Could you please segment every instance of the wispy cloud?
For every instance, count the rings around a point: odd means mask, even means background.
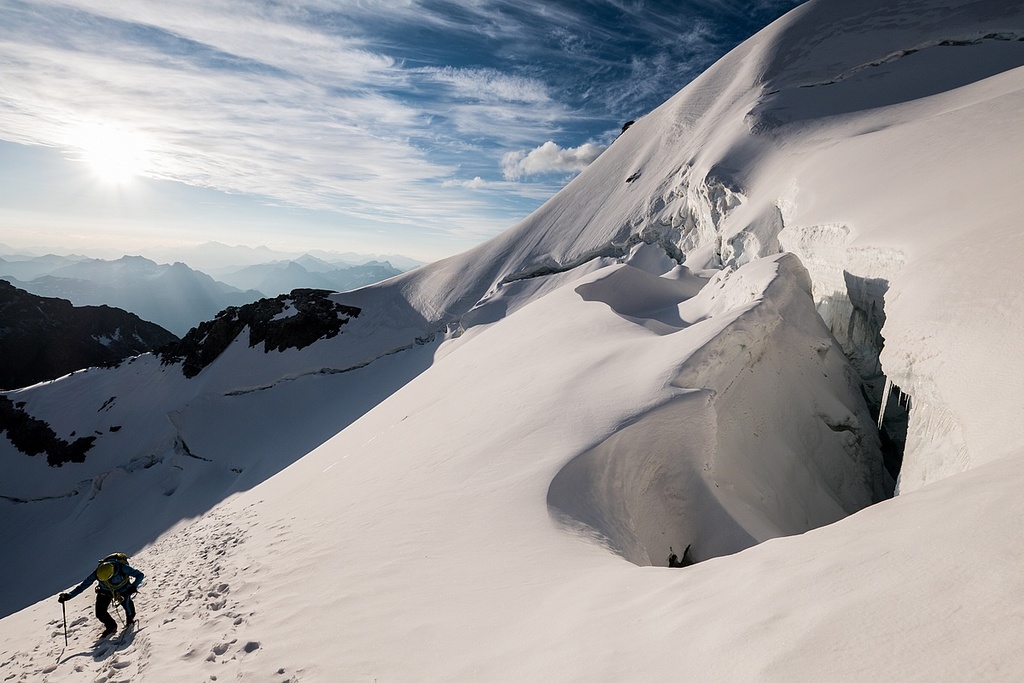
[[[453,93],[460,97],[485,102],[523,103],[532,104],[550,104],[551,98],[548,87],[542,82],[536,79],[503,73],[491,68],[482,68],[472,69],[447,66],[442,68],[428,68],[421,71],[431,80],[451,86]]]
[[[333,211],[356,220],[421,226],[426,230],[482,236],[503,228],[558,187],[549,174],[575,174],[603,149],[593,142],[685,84],[686,75],[721,49],[713,30],[671,3],[602,0],[583,3],[552,0],[431,0],[279,3],[268,0],[132,0],[6,0],[0,7],[0,139],[63,148],[74,156],[75,131],[92,122],[134,131],[148,141],[146,173],[154,177],[262,197],[269,202]],[[728,1],[724,11],[739,11]]]
[[[432,159],[409,139],[427,123],[423,111],[388,92],[407,83],[410,75],[391,58],[372,54],[351,41],[271,22],[261,14],[237,17],[229,29],[216,7],[194,6],[191,22],[168,19],[162,5],[152,5],[149,15],[114,18],[89,13],[88,9],[16,4],[0,11],[0,53],[9,66],[0,98],[0,129],[9,140],[65,147],[84,123],[106,123],[142,132],[151,141],[149,175],[232,192],[248,193],[308,208],[334,210],[377,221],[452,225],[453,217],[480,214],[488,209],[477,197],[448,198],[441,206],[430,190],[449,176],[454,167]],[[16,32],[17,24],[45,25],[45,34]],[[152,22],[166,19],[167,27],[155,28]]]

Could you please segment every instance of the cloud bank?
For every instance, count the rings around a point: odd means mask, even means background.
[[[517,151],[506,153],[501,160],[502,173],[507,180],[518,180],[528,176],[555,173],[576,173],[583,170],[607,148],[590,142],[574,148],[563,148],[552,141],[548,141],[531,151]]]

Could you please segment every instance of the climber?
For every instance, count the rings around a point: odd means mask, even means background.
[[[144,574],[129,565],[127,556],[123,553],[113,553],[99,561],[96,569],[81,583],[69,592],[59,594],[59,602],[63,603],[75,597],[97,581],[95,610],[96,616],[106,627],[100,637],[111,635],[116,629],[117,623],[110,615],[108,609],[112,601],[122,604],[125,612],[125,628],[131,627],[135,618],[135,608],[131,596],[138,591],[144,579]]]

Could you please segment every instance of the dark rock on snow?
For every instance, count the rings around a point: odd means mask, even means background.
[[[219,357],[245,328],[249,327],[248,346],[253,347],[264,342],[264,352],[301,349],[319,340],[335,337],[349,320],[359,315],[361,309],[333,302],[329,297],[332,293],[326,290],[296,289],[289,294],[270,299],[264,299],[239,307],[230,307],[220,312],[213,321],[204,322],[188,332],[182,339],[159,350],[161,361],[165,364],[182,363],[183,374],[189,378],[194,377]]]
[[[0,432],[6,432],[7,437],[18,450],[30,456],[46,453],[48,465],[58,467],[67,462],[84,462],[86,452],[91,449],[96,438],[95,436],[81,437],[72,442],[59,438],[48,423],[31,416],[24,411],[22,405],[16,404],[5,396],[0,396]]]

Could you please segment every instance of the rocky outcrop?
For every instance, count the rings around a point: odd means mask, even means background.
[[[0,280],[0,389],[15,389],[62,376],[70,372],[88,367],[114,365],[129,357],[151,351],[177,340],[176,336],[156,324],[145,321],[134,314],[107,306],[75,306],[63,299],[39,297]]]
[[[20,451],[28,455],[33,456],[45,453],[50,466],[58,467],[68,462],[84,462],[86,453],[92,448],[96,436],[81,437],[71,442],[58,437],[47,422],[33,417],[23,410],[23,405],[14,403],[7,396],[0,396],[0,432],[5,432],[11,443]]]
[[[334,302],[329,297],[331,292],[325,290],[299,289],[272,299],[264,299],[239,307],[229,307],[218,314],[214,320],[205,322],[188,332],[180,341],[168,345],[158,351],[163,364],[181,363],[183,375],[193,378],[219,357],[244,329],[249,328],[248,346],[253,347],[263,342],[265,354],[272,350],[301,349],[319,340],[335,337],[347,322],[360,314],[360,309]]]

